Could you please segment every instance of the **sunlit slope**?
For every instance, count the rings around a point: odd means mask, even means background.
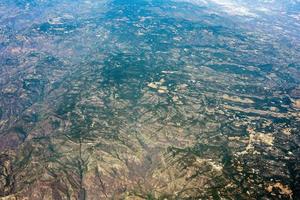
[[[5,199],[184,199],[296,199],[299,194],[299,116],[300,104],[299,37],[296,33],[299,28],[296,11],[281,14],[277,11],[271,16],[251,9],[244,1],[241,5],[252,15],[241,15],[229,10],[228,3],[241,3],[230,1],[189,2],[127,1],[4,1],[0,6],[1,17],[0,22],[1,53],[0,82],[0,195]],[[256,1],[259,6],[269,5]],[[218,5],[226,10],[217,10]]]

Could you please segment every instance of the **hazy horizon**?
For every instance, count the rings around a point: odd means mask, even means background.
[[[230,199],[261,200],[274,199],[300,199],[300,193],[300,23],[300,1],[295,0],[90,0],[0,0],[0,200],[84,200],[117,199],[135,200]]]

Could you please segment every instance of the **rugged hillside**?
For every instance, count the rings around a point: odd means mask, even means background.
[[[128,1],[124,0],[108,1],[32,1],[24,0],[12,1],[4,0],[0,4],[0,195],[3,200],[28,199],[33,200],[52,199],[222,199],[297,199],[300,194],[299,132],[300,128],[300,94],[299,13],[294,5],[285,3],[284,12],[275,4],[272,14],[268,14],[266,4],[258,3],[264,10],[253,10],[248,2],[218,1],[192,1]]]

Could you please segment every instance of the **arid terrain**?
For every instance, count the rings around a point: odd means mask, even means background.
[[[296,0],[223,0],[0,0],[0,200],[98,200],[105,199],[150,200],[195,199],[212,200],[300,199],[300,2]]]

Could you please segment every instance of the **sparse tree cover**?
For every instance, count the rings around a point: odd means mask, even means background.
[[[299,149],[300,111],[300,3],[295,0],[271,1],[251,0],[95,0],[91,1],[77,0],[0,0],[0,200],[53,200],[144,199],[151,200],[180,199],[246,199],[300,199],[300,153]]]

